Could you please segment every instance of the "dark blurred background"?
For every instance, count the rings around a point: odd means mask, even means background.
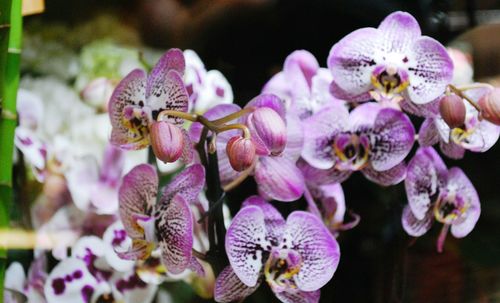
[[[218,69],[226,76],[233,88],[236,103],[243,104],[259,93],[266,81],[281,68],[285,57],[295,49],[306,49],[313,53],[322,66],[326,66],[326,57],[333,44],[354,29],[367,26],[376,27],[385,16],[394,11],[403,10],[412,13],[421,24],[423,33],[433,37],[445,44],[463,41],[474,57],[475,79],[493,82],[500,85],[500,0],[461,1],[403,0],[386,1],[356,0],[109,0],[47,0],[45,14],[27,18],[27,22],[62,22],[71,27],[104,12],[116,13],[121,21],[137,29],[144,44],[158,48],[178,47],[195,49],[209,69]],[[482,202],[482,215],[474,231],[466,238],[457,241],[449,234],[443,254],[436,253],[435,242],[440,229],[437,225],[426,235],[416,241],[405,235],[400,224],[401,211],[406,202],[403,184],[384,189],[367,181],[360,174],[356,174],[343,184],[348,208],[361,215],[361,221],[358,227],[339,236],[342,255],[338,270],[329,284],[323,288],[321,302],[414,302],[419,303],[500,302],[500,142],[485,154],[467,153],[462,161],[447,160],[448,166],[460,166],[475,185]],[[255,185],[248,181],[230,195],[234,211],[245,196],[255,192]],[[246,302],[272,302],[276,300],[269,289],[265,285]],[[189,289],[181,285],[170,285],[174,298],[195,302],[202,301],[193,295],[179,294]],[[303,206],[303,200],[285,206],[276,204],[284,213]]]

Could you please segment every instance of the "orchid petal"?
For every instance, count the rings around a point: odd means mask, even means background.
[[[163,199],[159,204],[155,215],[156,225],[156,235],[162,255],[162,262],[172,274],[178,274],[183,272],[190,264],[192,254],[193,240],[193,218],[188,203],[183,197],[181,193],[177,193],[172,199],[165,203]]]
[[[153,301],[158,287],[157,285],[150,283],[149,284],[142,281],[138,275],[133,271],[126,275],[121,277],[115,281],[113,286],[118,293],[115,298],[119,302],[140,302],[149,303]]]
[[[419,144],[422,146],[431,146],[439,142],[440,136],[435,123],[435,119],[431,118],[426,118],[422,124],[419,131],[418,138]]]
[[[454,167],[448,171],[448,183],[447,187],[451,190],[455,190],[457,194],[470,204],[463,216],[466,218],[461,222],[456,224],[452,224],[451,228],[451,232],[454,237],[459,238],[465,237],[467,235],[471,232],[478,220],[481,212],[481,208],[478,195],[474,187],[470,181],[460,168]]]
[[[181,74],[175,70],[168,70],[152,83],[152,87],[147,87],[147,105],[152,111],[152,117],[155,121],[158,115],[158,114],[164,110],[170,110],[182,112],[187,112],[188,108],[189,97],[183,82]],[[184,120],[178,117],[171,117],[167,116],[164,120],[173,124],[179,127],[182,127]]]
[[[241,281],[230,266],[226,266],[223,270],[218,276],[215,282],[214,297],[215,302],[228,303],[236,301],[240,301],[244,299],[251,294],[259,287],[261,283],[261,278],[255,286],[250,287],[241,282]]]
[[[285,225],[285,221],[283,217],[276,208],[272,206],[269,202],[265,200],[261,197],[256,195],[247,198],[242,204],[242,208],[248,206],[252,205],[261,208],[265,216],[265,225],[267,229],[267,237],[269,237],[277,244],[280,238],[283,233]]]
[[[320,290],[319,290],[308,292],[298,290],[288,291],[284,290],[286,291],[275,293],[276,296],[281,302],[286,303],[315,303],[319,302],[320,296]]]
[[[156,202],[158,182],[158,176],[153,166],[146,164],[141,164],[132,169],[128,174],[124,176],[122,184],[119,190],[119,214],[128,235],[133,239],[140,239],[144,236],[142,228],[139,227],[134,217],[136,215],[150,215],[152,209]]]
[[[248,102],[245,108],[254,108],[267,107],[273,109],[284,121],[286,118],[286,111],[284,103],[279,97],[273,94],[260,94]]]
[[[399,53],[408,51],[415,40],[421,36],[421,31],[417,20],[411,15],[409,13],[398,11],[387,16],[381,23],[378,28],[378,29],[382,36],[382,43],[381,47],[387,54],[392,52]]]
[[[316,216],[307,212],[301,211],[295,211],[289,215],[286,222],[286,226],[282,241],[281,246],[297,251],[300,255],[302,261],[299,272],[293,277],[299,289],[305,291],[314,291],[319,289],[327,283],[332,277],[337,268],[340,257],[340,250],[336,240]]]
[[[297,165],[301,171],[308,186],[316,187],[322,185],[332,183],[340,183],[348,179],[352,172],[347,170],[343,171],[339,170],[334,167],[326,170],[316,168],[310,165],[304,160],[298,160]]]
[[[416,40],[412,46],[411,57],[408,64],[412,65],[408,68],[409,74],[409,80],[410,84],[407,90],[408,95],[411,101],[418,104],[424,104],[432,101],[444,93],[446,87],[451,81],[453,74],[453,63],[445,48],[437,41],[429,37],[424,36]]]
[[[465,149],[461,146],[452,141],[450,141],[447,143],[443,141],[440,141],[439,147],[443,154],[452,159],[457,159],[455,160],[461,159],[463,158],[465,153]]]
[[[299,119],[296,115],[289,113],[291,114],[287,114],[287,141],[285,149],[282,154],[283,156],[295,161],[299,159],[301,155],[304,144],[304,133],[302,125]]]
[[[265,197],[282,201],[293,201],[301,197],[305,189],[304,179],[299,169],[295,166],[295,162],[284,157],[260,157],[255,168],[255,179],[259,188],[259,192]]]
[[[131,245],[131,239],[127,236],[126,231],[121,221],[117,221],[109,226],[106,230],[103,235],[103,241],[110,247],[104,251],[104,256],[107,263],[115,270],[121,272],[126,272],[132,270],[134,266],[134,262],[129,260],[125,260],[119,257],[115,250],[126,247]]]
[[[402,110],[412,115],[413,115],[425,118],[433,118],[439,115],[439,110],[440,96],[434,100],[430,102],[423,104],[417,104],[410,101],[404,98],[399,104]]]
[[[377,116],[373,130],[372,141],[371,152],[371,163],[374,169],[379,171],[388,170],[401,162],[409,153],[414,143],[415,131],[413,125],[408,117],[403,113],[394,109],[388,108],[384,108]]]
[[[431,205],[431,197],[438,193],[440,186],[443,184],[446,177],[446,166],[435,150],[431,147],[422,148],[422,146],[410,161],[407,168],[407,176],[405,182],[405,187],[409,205],[414,216],[419,220],[423,220]]]
[[[319,68],[319,64],[314,56],[309,52],[305,50],[297,50],[288,55],[284,63],[283,72],[286,74],[289,85],[293,87],[293,91],[296,92],[310,93],[312,86],[312,78],[316,73]]]
[[[199,193],[203,189],[205,182],[205,171],[204,167],[200,164],[195,164],[186,168],[180,173],[174,177],[172,181],[163,189],[163,195],[162,193],[161,203],[167,203],[171,199],[177,194],[181,195],[187,203],[194,203],[197,201]]]
[[[302,157],[311,165],[320,169],[330,169],[335,163],[332,146],[335,135],[343,131],[347,128],[349,115],[347,109],[342,106],[331,106],[321,111],[309,118],[308,124],[304,126],[304,133],[308,135],[304,139],[304,147],[302,153]]]
[[[379,171],[374,169],[370,166],[365,167],[362,171],[363,175],[368,179],[382,186],[389,186],[397,184],[404,180],[406,176],[406,166],[403,161],[395,166],[387,170]]]
[[[254,206],[248,206],[243,208],[237,213],[227,231],[225,242],[226,252],[232,268],[242,283],[250,287],[255,287],[258,283],[263,265],[263,252],[271,249],[270,243],[265,240],[267,232],[265,224],[265,215],[261,208]]]
[[[361,130],[373,127],[378,116],[383,107],[377,103],[373,102],[370,102],[359,105],[350,112],[349,117],[349,129],[352,131]]]
[[[411,208],[407,205],[404,209],[402,215],[402,225],[404,230],[411,236],[415,237],[419,237],[425,234],[431,227],[434,221],[434,217],[433,212],[429,211],[425,215],[421,220],[417,219],[412,212]]]

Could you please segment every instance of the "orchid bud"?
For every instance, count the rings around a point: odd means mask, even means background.
[[[496,125],[500,125],[500,88],[495,88],[490,92],[482,97],[478,102],[479,106],[481,109],[482,117],[486,120]]]
[[[466,114],[466,109],[464,104],[462,98],[456,95],[448,95],[441,98],[439,106],[440,113],[443,119],[451,129],[461,127],[464,125]]]
[[[114,86],[111,80],[103,77],[100,77],[93,80],[85,86],[85,87],[81,92],[81,97],[83,101],[94,107],[99,108],[107,108],[107,103],[111,96],[114,89]]]
[[[261,155],[271,155],[276,156],[282,153],[286,146],[287,140],[287,132],[285,122],[277,112],[270,108],[266,107],[262,107],[255,110],[248,118],[248,126],[250,130],[252,138],[256,148],[257,153]]]
[[[165,121],[159,121],[157,122],[153,122],[150,128],[151,143],[155,156],[162,161],[166,163],[170,162],[174,162],[181,157],[183,151],[184,143],[184,139],[183,134],[181,129],[170,123]]]
[[[251,166],[254,161],[256,155],[256,151],[254,143],[250,139],[244,138],[240,136],[235,136],[230,139],[227,144],[226,148],[226,152],[228,156],[230,164],[234,170],[239,172],[243,171]]]

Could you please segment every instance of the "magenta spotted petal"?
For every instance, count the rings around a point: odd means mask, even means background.
[[[415,237],[419,237],[423,235],[431,228],[434,221],[434,216],[432,212],[427,212],[423,219],[419,220],[414,216],[410,207],[406,206],[403,211],[402,218],[402,225],[404,230],[411,236]]]
[[[119,190],[119,214],[128,235],[134,239],[142,239],[144,235],[144,230],[137,224],[137,218],[141,216],[144,217],[150,216],[156,201],[158,186],[158,177],[154,167],[148,164],[142,164],[133,168],[128,174],[124,176],[122,184]]]
[[[156,237],[158,241],[158,245],[161,250],[162,260],[168,271],[174,274],[178,274],[183,272],[190,265],[193,245],[193,217],[189,206],[187,202],[180,193],[174,196],[168,203],[160,202],[156,211],[155,215]]]
[[[171,199],[177,194],[181,195],[188,204],[194,203],[198,200],[198,196],[204,186],[205,182],[205,171],[204,167],[200,164],[195,164],[186,168],[180,173],[174,177],[172,181],[163,189],[163,195],[162,193],[161,203],[166,203]]]
[[[259,279],[264,262],[263,253],[271,250],[271,244],[266,239],[266,233],[265,216],[261,208],[256,206],[248,206],[241,209],[234,218],[230,226],[227,231],[225,242],[225,246],[229,261],[235,273],[242,283],[250,287],[256,286]]]
[[[260,285],[261,281],[259,280],[256,286],[250,287],[241,282],[241,281],[230,266],[227,266],[217,277],[215,284],[214,295],[214,301],[224,303],[229,303],[242,300],[253,293]]]
[[[285,291],[277,293],[275,293],[276,296],[281,302],[286,303],[315,303],[319,302],[320,296],[321,295],[320,290],[313,291],[311,292],[300,291],[293,290],[295,291]]]
[[[241,208],[252,205],[261,208],[264,213],[265,217],[264,221],[267,228],[267,237],[270,237],[275,246],[281,238],[284,230],[285,225],[285,221],[281,214],[270,203],[259,196],[252,196],[248,197],[243,203]]]
[[[386,108],[378,113],[373,129],[372,142],[376,142],[372,147],[370,159],[374,169],[380,171],[387,170],[400,163],[409,153],[414,143],[415,131],[413,125],[410,120],[405,114],[394,109]]]
[[[365,177],[371,181],[378,184],[382,186],[389,186],[397,184],[401,182],[405,179],[406,175],[406,166],[403,161],[395,166],[387,170],[381,171],[376,171],[373,167],[369,165],[361,170]]]
[[[281,246],[296,250],[301,256],[301,264],[300,269],[294,279],[299,289],[305,291],[314,291],[319,289],[327,283],[333,276],[337,268],[340,257],[340,250],[337,242],[319,219],[315,216],[309,213],[300,211],[296,211],[288,216]]]
[[[422,220],[431,206],[432,201],[431,198],[439,192],[440,188],[446,181],[446,166],[437,153],[431,146],[426,148],[420,148],[410,162],[409,162],[407,170],[407,176],[405,182],[405,186],[409,204],[413,214],[417,219]]]

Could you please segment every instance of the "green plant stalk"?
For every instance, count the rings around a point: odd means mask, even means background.
[[[0,102],[1,106],[0,125],[0,229],[4,229],[9,227],[9,209],[13,201],[12,172],[12,159],[14,144],[14,133],[17,119],[16,112],[16,100],[19,81],[20,54],[21,50],[22,28],[22,21],[21,0],[2,0],[0,6],[0,24],[5,25],[0,31]],[[5,270],[7,259],[7,252],[6,248],[0,246],[0,300],[3,301],[4,280]]]

